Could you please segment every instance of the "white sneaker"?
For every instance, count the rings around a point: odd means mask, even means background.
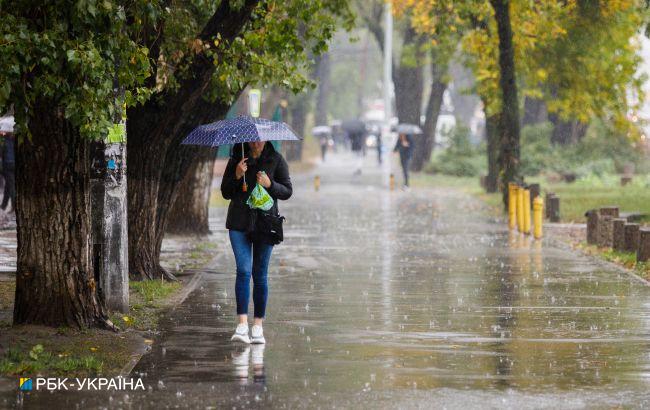
[[[231,338],[231,341],[238,341],[248,344],[252,343],[249,337],[249,333],[248,324],[238,324],[235,332]]]
[[[262,326],[257,325],[253,325],[251,329],[251,343],[254,344],[265,344],[265,339],[263,335],[263,330]]]

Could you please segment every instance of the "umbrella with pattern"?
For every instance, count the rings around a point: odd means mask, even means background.
[[[246,116],[239,116],[234,118],[221,120],[213,123],[202,125],[196,128],[183,140],[182,144],[187,145],[196,145],[212,147],[223,145],[242,143],[242,155],[244,151],[244,143],[248,142],[271,141],[294,141],[302,139],[286,123],[282,122]],[[244,179],[244,192],[246,189],[246,184]]]

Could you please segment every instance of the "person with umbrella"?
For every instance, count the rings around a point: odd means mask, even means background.
[[[267,212],[273,215],[279,215],[277,201],[290,199],[292,192],[292,186],[287,163],[280,153],[267,141],[278,140],[295,140],[299,139],[286,124],[262,119],[241,116],[232,119],[224,120],[198,127],[184,140],[183,144],[214,146],[229,144],[235,144],[221,182],[221,192],[224,199],[230,200],[226,221],[230,241],[236,264],[236,276],[235,289],[238,323],[231,340],[247,343],[264,344],[263,323],[266,313],[268,294],[267,273],[273,246],[265,241],[253,239],[249,233],[254,213],[247,201],[252,190],[248,188],[247,182],[255,182],[264,188],[273,200],[273,205]],[[249,335],[248,314],[251,276],[253,281],[254,322]]]
[[[347,134],[351,144],[351,150],[357,157],[356,168],[353,175],[360,175],[362,172],[364,148],[364,141],[366,133],[366,126],[364,122],[359,119],[350,119],[342,122],[342,128]]]
[[[6,117],[0,118],[0,136],[3,136],[2,151],[2,174],[4,178],[4,190],[2,204],[1,202],[0,207],[4,212],[7,208],[10,200],[13,211],[15,211],[16,203],[15,176],[15,137],[13,133],[14,129],[14,116],[8,116]]]
[[[413,136],[417,134],[421,134],[422,132],[419,126],[411,124],[399,124],[395,131],[399,134],[393,152],[399,153],[401,166],[403,171],[403,189],[409,189],[409,168],[415,144]]]

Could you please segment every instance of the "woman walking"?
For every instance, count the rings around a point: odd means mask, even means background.
[[[397,140],[396,144],[394,148],[394,152],[398,152],[400,157],[401,166],[403,171],[403,188],[408,190],[409,184],[409,168],[413,150],[414,146],[412,136],[407,134],[400,133]]]
[[[224,198],[230,201],[227,216],[226,225],[236,262],[236,279],[235,290],[237,305],[238,324],[231,340],[247,343],[264,343],[263,326],[268,295],[267,272],[273,246],[261,241],[251,241],[247,235],[253,212],[246,203],[255,181],[265,188],[274,201],[273,207],[267,212],[278,214],[277,200],[288,200],[293,193],[287,163],[271,144],[260,142],[250,142],[241,150],[235,149],[227,165],[221,184],[221,191]],[[254,319],[249,338],[248,316],[251,276],[253,281]],[[245,189],[246,180],[253,185]]]

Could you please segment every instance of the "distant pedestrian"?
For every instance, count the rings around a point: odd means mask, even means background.
[[[236,273],[235,291],[237,306],[238,324],[231,340],[259,344],[265,343],[262,326],[265,316],[268,294],[267,273],[273,246],[262,241],[252,241],[247,234],[253,213],[246,203],[253,186],[244,191],[245,181],[255,181],[265,188],[274,201],[273,207],[267,212],[278,215],[277,200],[288,200],[292,194],[292,186],[286,161],[274,148],[271,143],[261,142],[248,142],[245,149],[240,150],[235,149],[226,167],[221,184],[222,197],[230,201],[227,215],[226,224],[236,263]],[[248,315],[251,276],[253,284],[254,324],[249,338]]]
[[[376,144],[377,152],[378,164],[381,165],[382,163],[383,145],[381,132],[378,132],[376,138]]]
[[[399,153],[401,166],[403,171],[404,184],[404,188],[409,188],[409,171],[410,161],[412,156],[414,145],[413,139],[411,135],[400,133],[398,137],[394,150],[394,152]]]
[[[362,172],[363,158],[364,155],[363,148],[364,133],[358,132],[352,132],[349,136],[351,142],[351,146],[352,152],[356,155],[357,159],[354,174],[359,176]]]
[[[10,199],[11,201],[12,210],[15,211],[16,204],[15,177],[15,138],[13,133],[6,133],[3,139],[2,156],[2,174],[4,178],[4,188],[3,199],[0,208],[5,211],[7,209]]]
[[[321,156],[323,163],[325,160],[326,154],[328,149],[329,139],[328,135],[321,135],[319,139],[321,151]]]

